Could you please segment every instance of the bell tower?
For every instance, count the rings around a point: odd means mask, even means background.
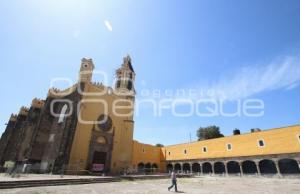
[[[133,145],[134,117],[134,112],[135,90],[134,85],[135,75],[134,68],[133,70],[131,59],[128,54],[123,60],[121,67],[116,70],[115,77],[116,80],[115,85],[114,99],[118,99],[118,106],[123,107],[122,110],[117,110],[112,113],[113,118],[118,118],[119,122],[113,126],[115,126],[114,135],[114,139],[112,147],[113,148],[112,153],[111,166],[112,172],[118,172],[126,170],[131,168],[132,164],[133,152]],[[119,115],[115,115],[116,112]]]
[[[116,70],[116,78],[115,89],[117,92],[126,93],[134,95],[135,94],[134,83],[135,77],[135,73],[131,63],[131,59],[129,55],[127,55],[127,56],[123,58],[123,63],[120,68]]]
[[[83,58],[81,61],[81,65],[79,73],[79,82],[85,83],[87,82],[91,82],[92,78],[93,71],[94,69],[94,65],[92,59],[88,58]]]

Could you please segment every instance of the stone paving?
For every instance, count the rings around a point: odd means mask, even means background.
[[[200,177],[198,178],[182,178],[178,179],[178,188],[181,193],[206,194],[300,194],[300,180],[298,179],[277,178],[249,177]],[[164,179],[157,179],[155,180],[131,181],[114,182],[110,183],[91,184],[81,185],[59,186],[40,187],[28,188],[0,190],[0,194],[155,194],[174,193],[174,191],[169,192],[167,189],[171,181]]]

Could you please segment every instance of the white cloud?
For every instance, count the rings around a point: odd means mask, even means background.
[[[269,63],[257,65],[257,64],[245,66],[236,70],[229,75],[227,74],[222,77],[211,84],[203,85],[200,83],[194,84],[193,86],[182,89],[171,90],[171,95],[166,95],[166,90],[158,90],[159,94],[156,98],[153,90],[149,90],[149,96],[141,96],[141,98],[146,98],[155,100],[162,99],[170,99],[191,100],[207,99],[227,101],[243,99],[265,92],[269,91],[282,89],[285,91],[294,89],[300,86],[300,55],[296,56],[287,56],[278,58]],[[179,104],[180,100],[176,103]],[[216,79],[213,76],[212,79]]]
[[[209,89],[215,92],[213,97],[218,99],[227,100],[233,100],[248,97],[262,92],[280,89],[284,88],[289,89],[293,89],[297,87],[300,80],[300,56],[287,56],[278,59],[268,64],[262,65],[253,65],[245,67],[240,69],[230,77],[226,77],[215,83],[210,86],[206,86],[203,88]]]
[[[299,86],[299,83],[294,83],[286,87],[286,90],[290,90],[294,89]]]
[[[107,20],[105,20],[104,23],[106,27],[109,31],[112,31],[113,30],[112,27],[111,23]]]

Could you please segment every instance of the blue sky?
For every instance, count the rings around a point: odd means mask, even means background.
[[[230,135],[235,127],[246,133],[252,128],[266,129],[290,125],[299,124],[300,114],[300,35],[300,2],[296,0],[218,1],[213,0],[201,1],[116,1],[62,0],[58,1],[46,0],[42,1],[36,0],[9,0],[0,2],[0,55],[1,59],[0,84],[1,91],[0,132],[5,129],[5,125],[11,113],[17,113],[21,105],[29,106],[33,97],[45,98],[52,78],[57,77],[66,77],[76,81],[81,58],[87,56],[93,58],[97,70],[106,71],[112,80],[115,69],[119,67],[125,54],[130,54],[136,74],[137,99],[142,99],[141,91],[145,89],[150,90],[161,90],[194,89],[215,90],[223,92],[226,110],[234,109],[234,100],[243,100],[251,98],[261,99],[264,103],[264,115],[260,117],[200,117],[195,115],[190,117],[179,118],[167,113],[160,117],[153,117],[150,110],[145,107],[135,119],[135,138],[141,142],[171,144],[189,141],[189,134],[192,134],[192,140],[196,139],[196,131],[200,126],[219,125],[224,135]],[[94,80],[101,81],[100,77],[95,76]],[[212,98],[219,99],[218,95]]]

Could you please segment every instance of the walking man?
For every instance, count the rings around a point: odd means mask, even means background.
[[[171,177],[172,184],[169,188],[168,186],[168,191],[170,191],[175,185],[175,192],[178,192],[177,188],[177,184],[176,173],[175,174],[174,170],[172,170]]]

